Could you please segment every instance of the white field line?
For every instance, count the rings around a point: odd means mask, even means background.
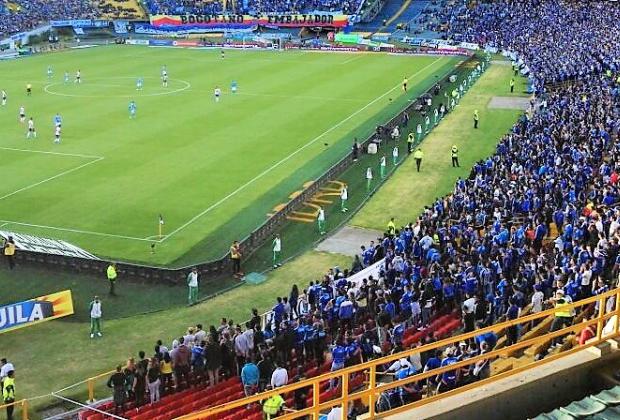
[[[182,225],[163,237],[159,242],[163,242],[170,238],[193,223],[197,220],[246,188],[298,154],[321,139],[326,135],[333,131],[371,106],[391,93],[395,90],[400,88],[401,84],[399,83],[367,104],[316,137],[290,154],[263,171],[253,178],[193,217]],[[441,60],[442,57],[436,59],[431,63],[407,78],[412,79],[417,75],[423,72]]]
[[[113,234],[99,232],[80,230],[81,229],[64,228],[52,226],[35,224],[27,223],[5,220],[0,220],[0,222],[5,223],[1,226],[4,226],[8,224],[21,226],[39,228],[67,232],[106,237],[131,240],[141,241],[148,242],[158,242],[158,241],[142,238]]]
[[[40,185],[74,172],[79,170],[83,168],[98,162],[104,159],[103,157],[98,157],[86,163],[60,173],[24,187],[0,197],[0,201],[10,197],[24,191],[31,189]]]
[[[364,55],[360,54],[359,56],[353,57],[341,63],[338,64],[342,65],[347,64],[349,63],[357,60],[364,57]]]
[[[100,156],[89,155],[70,153],[57,152],[26,149],[15,148],[7,147],[0,147],[0,150],[14,151],[19,152],[25,152],[34,153],[45,154],[61,156],[74,157],[92,159],[104,159]]]
[[[242,96],[265,97],[269,97],[287,99],[319,100],[328,101],[360,102],[366,101],[364,99],[345,98],[333,97],[314,96],[296,95],[287,95],[267,94],[255,93],[239,92],[235,93],[225,92],[224,95],[235,96]]]

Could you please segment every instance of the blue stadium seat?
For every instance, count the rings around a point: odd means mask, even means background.
[[[570,415],[576,418],[583,418],[597,414],[605,410],[607,407],[606,405],[590,397],[583,398],[584,399],[570,403],[568,406],[559,408],[561,411]]]
[[[620,404],[620,385],[615,387],[607,390],[604,390],[597,394],[592,396],[592,398],[608,406],[614,406]]]

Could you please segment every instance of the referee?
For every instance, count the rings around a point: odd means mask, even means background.
[[[458,157],[458,149],[457,145],[453,145],[451,149],[451,153],[452,167],[460,167]]]

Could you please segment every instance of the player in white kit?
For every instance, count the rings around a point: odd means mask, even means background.
[[[75,77],[74,83],[81,84],[81,71],[79,70],[77,70]]]
[[[217,86],[214,90],[215,101],[218,102],[219,102],[221,94],[221,89],[218,87]]]
[[[6,106],[7,102],[7,94],[5,90],[2,90],[1,93],[2,99],[2,103],[1,101],[2,106]]]
[[[32,137],[35,138],[37,137],[36,129],[34,123],[33,119],[31,116],[30,119],[28,121],[28,130],[26,134],[26,138],[29,139]]]
[[[61,126],[59,125],[58,124],[55,128],[55,137],[54,142],[55,144],[59,144],[61,140]]]
[[[24,123],[25,121],[25,108],[22,104],[19,109],[19,119],[21,123]]]

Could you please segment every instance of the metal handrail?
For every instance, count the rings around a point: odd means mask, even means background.
[[[381,412],[383,416],[407,410],[453,395],[462,393],[479,385],[491,383],[503,378],[570,354],[585,348],[597,345],[609,339],[619,337],[620,297],[620,288],[564,306],[563,310],[587,307],[598,302],[599,308],[598,312],[592,319],[532,338],[440,368],[410,376],[404,379],[384,384],[377,384],[376,375],[379,367],[415,354],[444,348],[487,332],[497,332],[513,326],[547,318],[554,315],[556,309],[550,309],[467,333],[451,337],[429,344],[333,372],[327,373],[276,389],[186,415],[178,418],[184,420],[206,419],[252,403],[257,403],[277,394],[287,394],[301,388],[313,388],[313,401],[311,406],[301,410],[289,412],[277,418],[282,420],[298,418],[305,415],[313,415],[317,420],[321,411],[337,406],[345,406],[349,401],[362,400],[368,404],[370,418],[375,418],[375,402],[381,392],[425,379],[472,364],[482,359],[496,359],[502,355],[509,354],[537,344],[543,344],[553,339],[582,329],[590,325],[596,326],[597,335],[585,344],[560,353],[548,356],[541,360],[490,377],[486,379],[411,403],[389,411]],[[350,394],[341,391],[339,396],[323,403],[319,401],[320,383],[335,380],[342,384],[340,390],[345,389],[352,374],[369,375],[368,386],[363,390]],[[611,334],[603,336],[603,327],[615,315],[614,328]],[[604,313],[607,299],[615,297],[615,310]],[[344,417],[347,410],[343,410]]]

